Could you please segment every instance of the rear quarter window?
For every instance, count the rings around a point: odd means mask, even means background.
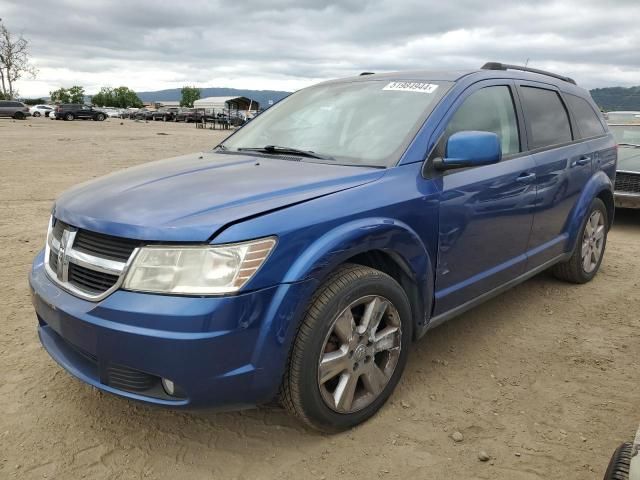
[[[542,88],[522,86],[520,87],[525,116],[530,128],[529,149],[536,149],[571,142],[573,138],[568,113],[558,93],[552,90]]]
[[[582,98],[570,94],[566,94],[565,97],[569,108],[572,112],[576,122],[581,138],[586,138],[601,135],[605,133],[605,129],[600,120],[599,116],[588,102]]]

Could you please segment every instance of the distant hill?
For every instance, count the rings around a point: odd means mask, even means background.
[[[619,110],[623,110],[640,111],[640,86],[626,88],[622,87],[617,87],[597,88],[590,91],[591,95],[598,106],[606,111]]]
[[[269,100],[272,100],[274,103],[289,95],[292,92],[264,90],[251,90],[227,88],[201,88],[201,98],[221,96],[235,96],[233,97],[243,96],[258,101],[263,109],[269,107]],[[181,88],[170,89],[151,92],[137,92],[139,98],[144,102],[180,101],[181,97]]]

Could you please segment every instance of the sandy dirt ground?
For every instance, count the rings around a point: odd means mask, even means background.
[[[190,125],[109,120],[103,123],[51,121],[43,118],[20,122],[0,119],[0,377],[0,478],[121,479],[137,478],[178,479],[313,479],[336,478],[379,479],[601,479],[610,455],[619,442],[631,438],[640,421],[639,359],[640,267],[640,212],[619,212],[600,273],[592,283],[581,286],[565,284],[545,273],[433,331],[414,346],[404,378],[388,403],[374,419],[349,432],[329,437],[306,430],[276,407],[229,413],[167,411],[103,394],[66,374],[40,347],[26,278],[33,256],[43,247],[46,225],[53,200],[61,191],[78,182],[143,162],[213,147],[224,133],[199,130]],[[480,462],[478,451],[486,451],[492,461]],[[464,439],[456,444],[450,436],[458,430]]]

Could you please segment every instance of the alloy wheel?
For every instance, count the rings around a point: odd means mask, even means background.
[[[335,318],[324,342],[318,363],[317,382],[323,400],[328,407],[337,412],[347,414],[356,412],[368,406],[381,394],[391,378],[399,360],[402,343],[401,321],[398,311],[390,301],[380,296],[365,296],[353,302]]]
[[[583,236],[581,253],[582,267],[586,273],[590,273],[594,271],[598,265],[603,251],[605,236],[605,232],[604,217],[599,210],[594,210],[587,221],[584,231]]]

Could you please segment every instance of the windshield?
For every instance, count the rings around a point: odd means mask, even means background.
[[[610,125],[609,127],[613,134],[618,144],[621,144],[621,148],[625,146],[625,144],[640,145],[640,122],[636,125]]]
[[[320,157],[344,165],[390,166],[396,163],[427,116],[450,86],[451,82],[409,82],[372,80],[319,85],[296,92],[261,114],[224,142],[222,146],[231,151],[241,151],[245,149],[261,149],[267,146],[304,151],[316,154],[316,159],[305,157],[305,161],[316,161]]]

